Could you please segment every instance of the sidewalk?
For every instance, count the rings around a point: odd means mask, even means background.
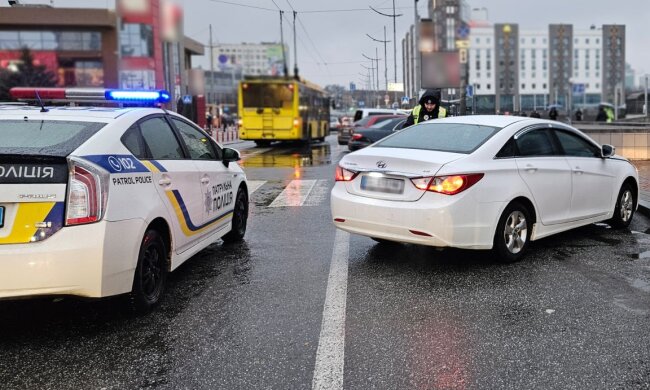
[[[639,207],[638,211],[645,215],[650,217],[650,160],[632,160],[632,163],[637,167],[639,176]]]

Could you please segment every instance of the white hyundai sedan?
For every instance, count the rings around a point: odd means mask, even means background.
[[[336,169],[336,182],[331,194],[331,212],[336,228],[370,237],[380,242],[393,241],[441,247],[453,247],[469,249],[494,249],[502,261],[516,261],[524,255],[529,242],[583,225],[604,221],[617,228],[628,227],[637,208],[638,190],[638,175],[634,166],[626,159],[615,154],[612,145],[600,145],[578,130],[559,122],[520,117],[498,116],[469,116],[439,119],[409,127],[366,148],[343,157]]]

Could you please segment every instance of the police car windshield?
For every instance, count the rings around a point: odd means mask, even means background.
[[[62,157],[67,156],[107,124],[103,123],[71,121],[37,120],[0,120],[0,155],[4,154],[19,155],[23,154]]]

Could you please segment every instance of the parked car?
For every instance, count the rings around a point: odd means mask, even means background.
[[[612,145],[600,145],[575,128],[556,121],[510,116],[461,116],[420,123],[395,133],[366,148],[343,156],[336,169],[335,184],[331,193],[331,213],[336,228],[373,238],[380,242],[392,241],[442,247],[453,247],[469,249],[494,249],[499,259],[508,262],[519,260],[525,253],[532,241],[577,227],[604,221],[616,229],[628,227],[638,206],[639,180],[636,168],[625,158],[616,154]]]
[[[382,120],[366,128],[355,128],[351,138],[348,143],[348,150],[353,151],[360,149],[380,140],[396,131],[401,130],[402,126],[407,119],[403,117],[398,117]]]
[[[392,109],[370,108],[364,108],[356,110],[354,117],[355,122],[360,120],[368,116],[383,115],[405,115],[407,111],[399,109]]]
[[[364,118],[354,122],[351,126],[343,126],[339,128],[337,139],[339,145],[347,145],[355,129],[359,127],[368,127],[382,120],[395,118],[397,117],[406,119],[406,116],[401,114],[398,115],[394,114],[388,115],[377,115],[367,116]]]
[[[163,296],[167,274],[220,238],[226,242],[242,241],[246,230],[249,204],[246,176],[239,164],[240,152],[218,144],[194,123],[171,111],[149,107],[76,107],[0,106],[0,260],[0,299],[53,295],[67,295],[97,298],[127,293],[127,304],[136,311],[146,311],[155,306]],[[148,91],[48,88],[12,88],[11,95],[17,99],[81,102],[89,96],[106,104],[127,103],[144,105],[168,101],[170,95],[165,91]]]

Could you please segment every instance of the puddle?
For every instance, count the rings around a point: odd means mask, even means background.
[[[240,165],[245,168],[289,167],[290,168],[319,166],[331,164],[331,148],[329,143],[322,143],[320,144],[301,145],[289,144],[281,144],[275,145],[267,151],[249,156],[244,160],[240,162]]]

